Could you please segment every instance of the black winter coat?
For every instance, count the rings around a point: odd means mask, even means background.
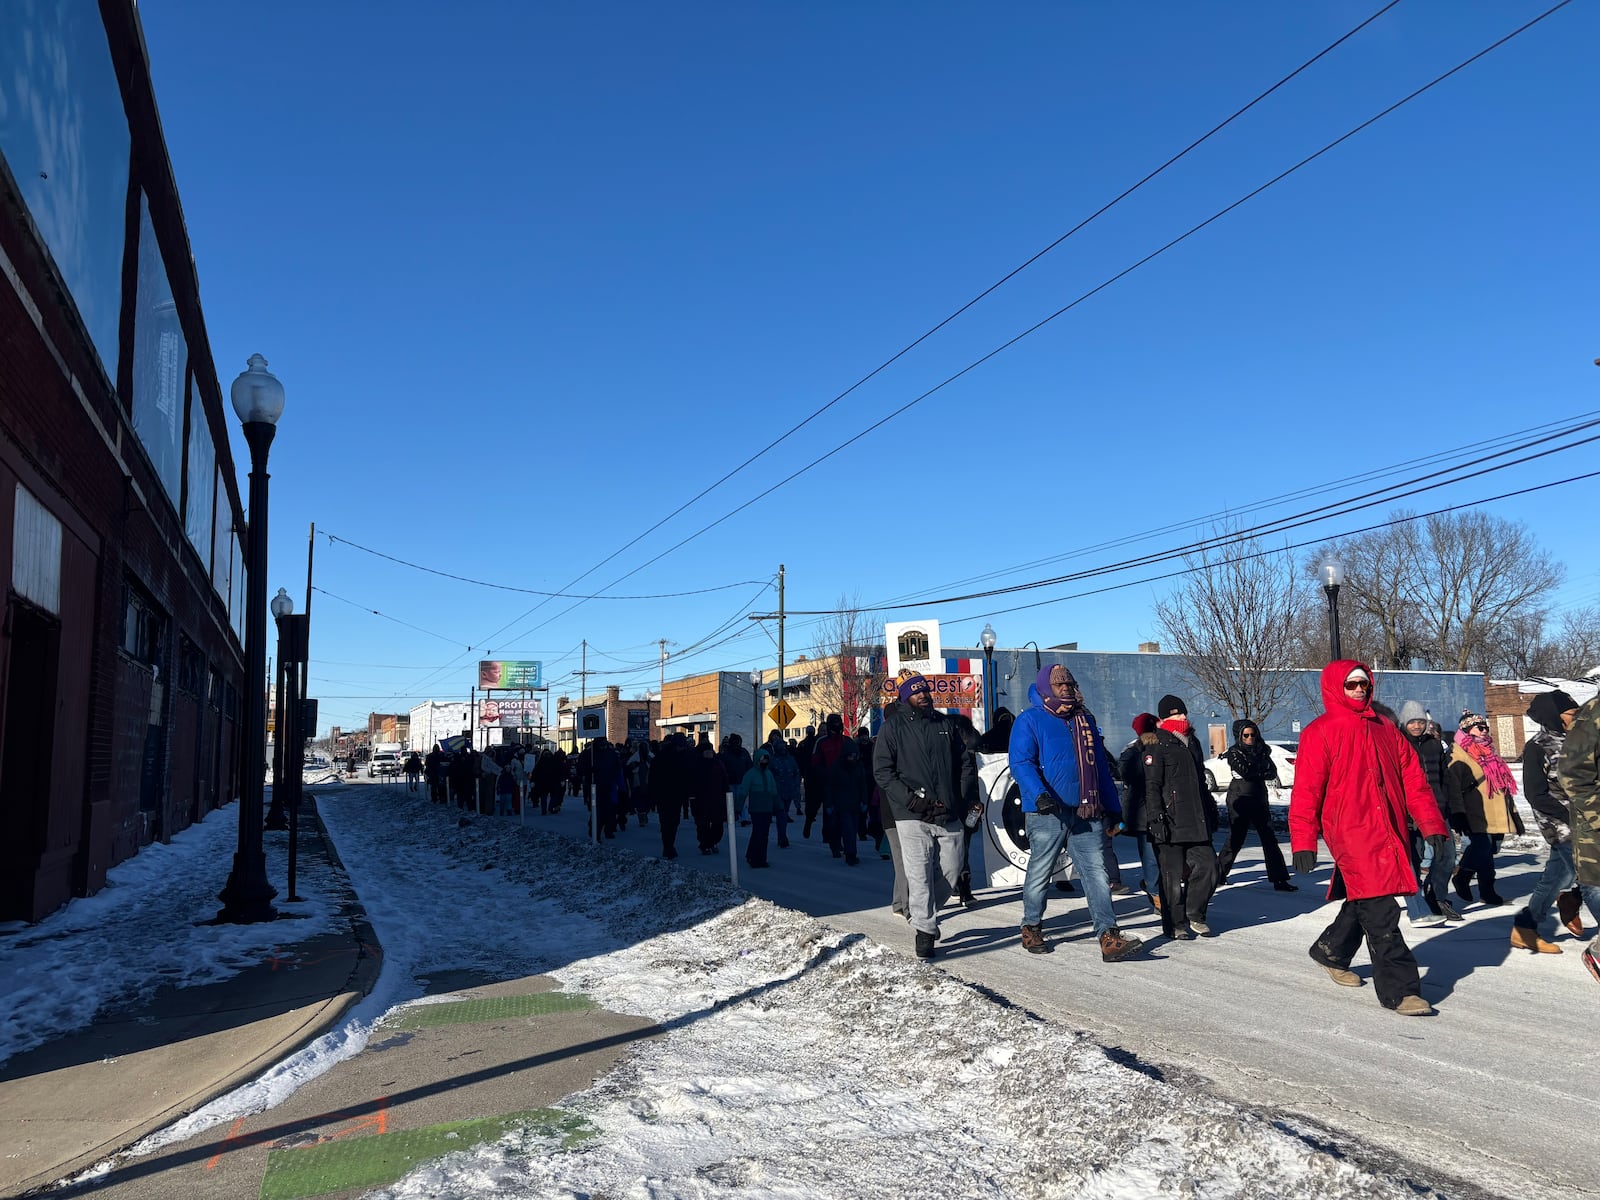
[[[1449,822],[1451,814],[1464,814],[1465,807],[1457,782],[1448,770],[1451,757],[1450,749],[1431,733],[1425,733],[1420,737],[1414,737],[1402,727],[1403,732],[1416,754],[1442,816]]]
[[[934,709],[920,709],[908,703],[899,705],[886,720],[875,744],[873,774],[882,795],[893,809],[895,821],[931,820],[946,823],[960,819],[964,812],[962,798],[976,788],[974,756],[967,752],[954,722]],[[916,788],[925,789],[925,798],[915,795]]]
[[[1203,750],[1192,732],[1182,739],[1164,728],[1141,736],[1144,752],[1140,760],[1145,776],[1145,806],[1143,816],[1146,831],[1154,842],[1171,844],[1209,842],[1218,824],[1217,806],[1204,785]]]
[[[1125,829],[1130,833],[1145,833],[1143,818],[1146,784],[1143,763],[1144,747],[1140,738],[1136,738],[1123,749],[1118,759],[1118,773],[1123,786],[1122,806]]]

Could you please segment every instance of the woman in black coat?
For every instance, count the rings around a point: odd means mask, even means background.
[[[1239,852],[1253,828],[1262,844],[1267,876],[1277,891],[1292,892],[1299,889],[1290,882],[1287,865],[1271,825],[1268,785],[1279,785],[1277,768],[1267,745],[1254,721],[1238,720],[1233,723],[1234,742],[1223,756],[1234,774],[1225,800],[1230,818],[1230,839],[1219,857],[1217,887],[1224,883]]]

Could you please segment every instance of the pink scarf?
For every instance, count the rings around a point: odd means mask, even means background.
[[[1482,770],[1490,793],[1503,792],[1509,797],[1517,794],[1516,783],[1504,760],[1494,751],[1491,738],[1486,734],[1476,735],[1463,730],[1457,732],[1455,739],[1457,745],[1463,749]]]

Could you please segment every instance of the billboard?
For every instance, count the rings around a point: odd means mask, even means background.
[[[924,676],[931,687],[933,707],[940,709],[983,710],[983,681],[980,675],[963,674],[929,673]],[[883,683],[883,703],[898,701],[899,678],[892,677]]]
[[[478,715],[478,726],[513,728],[545,726],[542,698],[505,697],[485,699],[480,703]]]
[[[606,710],[604,705],[577,709],[574,734],[576,740],[592,739],[597,737],[603,738],[607,737]]]
[[[627,730],[626,739],[629,743],[649,741],[650,728],[650,714],[648,710],[636,710],[630,709],[627,713]]]
[[[530,690],[542,688],[542,661],[480,660],[478,668],[478,687],[482,689],[499,690]]]

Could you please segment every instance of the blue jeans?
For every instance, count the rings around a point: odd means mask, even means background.
[[[1558,894],[1571,888],[1576,878],[1573,848],[1569,841],[1552,847],[1544,869],[1524,910],[1516,915],[1517,924],[1536,926],[1541,935],[1555,936],[1555,922],[1550,917],[1550,910]],[[1596,923],[1600,923],[1600,887],[1583,886],[1580,890],[1584,901]]]
[[[1116,926],[1104,861],[1104,825],[1101,819],[1087,820],[1072,812],[1066,816],[1028,812],[1025,817],[1030,853],[1023,889],[1023,926],[1038,926],[1043,920],[1047,890],[1061,847],[1065,844],[1082,883],[1096,934]]]

